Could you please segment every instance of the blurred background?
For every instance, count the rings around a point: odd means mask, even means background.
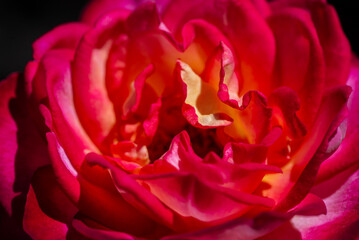
[[[16,0],[1,0],[0,7],[0,79],[4,79],[8,75],[13,72],[23,70],[26,63],[32,59],[32,43],[42,35],[61,23],[76,21],[80,15],[83,8],[89,0],[63,0],[59,1],[39,0],[20,1]],[[359,56],[359,8],[347,1],[338,0],[327,1],[335,6],[339,15],[345,32],[351,43],[354,52]]]

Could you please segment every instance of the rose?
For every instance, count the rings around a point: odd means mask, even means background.
[[[93,1],[86,10],[81,23],[71,23],[57,27],[34,43],[34,60],[27,65],[24,76],[14,74],[1,84],[1,127],[3,134],[1,153],[1,201],[7,221],[1,223],[22,239],[26,234],[18,231],[22,221],[25,232],[35,239],[73,238],[149,239],[248,239],[259,238],[276,239],[301,236],[306,239],[355,238],[357,221],[357,150],[356,91],[358,71],[355,63],[350,63],[350,49],[333,8],[322,1],[275,1],[268,4],[262,1],[195,1],[191,2],[173,1],[133,3],[129,1]],[[346,104],[351,89],[345,83],[354,88],[347,109]]]

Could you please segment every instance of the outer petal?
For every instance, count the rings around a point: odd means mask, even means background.
[[[52,240],[50,239],[58,240],[65,239],[67,232],[67,228],[66,224],[60,222],[55,220],[48,216],[42,211],[36,198],[36,196],[32,187],[30,187],[25,208],[24,219],[24,228],[27,233],[34,239],[45,240]]]
[[[57,27],[47,33],[34,42],[33,47],[33,52],[34,50],[33,56],[35,60],[40,60],[44,54],[48,51],[52,49],[64,49],[66,48],[71,49],[75,49],[81,38],[84,34],[89,28],[89,27],[84,24],[78,23],[67,23],[69,24],[64,24]]]
[[[150,187],[150,191],[165,204],[182,216],[187,217],[191,217],[210,224],[214,221],[217,223],[230,219],[248,209],[248,205],[254,204],[255,205],[271,206],[271,200],[267,199],[251,194],[256,188],[260,180],[266,172],[277,172],[278,169],[256,163],[250,163],[236,164],[224,161],[213,153],[208,154],[204,159],[199,158],[192,149],[187,133],[183,131],[174,138],[171,145],[170,150],[152,165],[145,166],[136,178]]]
[[[97,229],[86,225],[85,223],[80,220],[74,219],[72,223],[72,226],[77,233],[70,233],[69,235],[69,239],[77,240],[80,237],[76,234],[81,234],[80,240],[81,238],[82,237],[88,239],[99,239],[114,240],[118,239],[125,240],[140,240],[143,238],[138,238],[126,233],[112,231],[112,230]]]
[[[324,199],[327,209],[327,213],[326,215],[311,217],[297,216],[292,219],[292,222],[296,228],[300,230],[304,239],[316,239],[320,240],[329,239],[337,240],[342,239],[357,239],[359,236],[359,216],[358,212],[359,206],[359,197],[358,193],[359,183],[359,171],[356,171],[352,176],[345,181],[335,193],[329,196]],[[332,183],[326,182],[320,187],[328,188]]]
[[[115,185],[118,191],[129,203],[130,204],[152,218],[155,219],[164,225],[174,228],[179,227],[173,225],[173,213],[167,208],[146,189],[139,184],[129,175],[122,170],[113,165],[106,159],[102,156],[93,153],[87,154],[87,161],[91,164],[97,164],[107,169],[111,170],[112,177]]]
[[[328,179],[342,171],[354,165],[358,165],[359,155],[358,150],[357,143],[359,139],[359,125],[358,121],[359,113],[359,103],[358,105],[359,97],[359,64],[357,59],[353,59],[351,72],[348,80],[348,84],[352,87],[353,91],[349,99],[348,106],[348,113],[347,128],[344,140],[341,143],[339,147],[335,153],[323,163],[319,171],[317,181],[320,182],[324,180]]]
[[[220,225],[195,232],[186,234],[171,236],[162,239],[165,240],[178,240],[182,239],[195,240],[211,240],[222,239],[245,240],[253,240],[258,238],[272,231],[290,219],[290,215],[281,214],[275,213],[264,213],[252,219],[239,218]]]
[[[32,175],[37,168],[49,163],[49,159],[46,147],[46,143],[40,135],[27,110],[27,100],[25,96],[24,79],[18,74],[14,74],[9,76],[6,80],[0,82],[0,129],[1,133],[0,138],[0,194],[1,214],[2,224],[4,219],[5,228],[3,229],[9,236],[21,238],[26,238],[21,229],[24,206],[28,189]]]
[[[62,239],[66,236],[67,230],[66,224],[70,223],[73,216],[77,213],[77,209],[64,193],[58,184],[51,168],[52,167],[45,167],[36,171],[32,180],[32,184],[29,191],[25,208],[24,220],[23,220],[25,232],[29,233],[32,238],[37,239]]]
[[[133,10],[140,3],[136,3],[136,1],[132,0],[92,0],[86,7],[83,12],[81,18],[82,21],[88,24],[92,25],[101,17],[107,13],[116,10],[120,9],[121,10]]]
[[[83,178],[73,167],[66,154],[53,133],[48,133],[47,137],[49,144],[49,151],[51,155],[52,164],[57,180],[64,191],[69,198],[76,206],[80,212],[84,212],[88,216],[96,220],[105,226],[116,230],[130,232],[128,233],[139,234],[147,233],[151,229],[153,222],[126,202],[118,193],[114,187],[99,187]]]
[[[85,155],[84,150],[93,151],[99,151],[82,127],[77,115],[73,101],[72,84],[70,64],[73,55],[73,51],[55,50],[51,50],[45,54],[42,60],[42,64],[46,70],[45,72],[46,76],[46,83],[49,101],[49,109],[51,113],[52,125],[48,127],[54,131],[62,143],[68,155],[76,169],[80,168]],[[67,139],[72,139],[71,144]]]
[[[344,84],[346,81],[349,73],[351,60],[351,50],[349,42],[344,33],[342,28],[337,14],[333,6],[326,4],[314,4],[310,8],[311,13],[313,21],[316,27],[321,45],[323,49],[326,67],[326,87],[329,87],[337,85]]]
[[[342,109],[345,109],[346,102],[350,93],[350,88],[346,86],[344,87],[332,89],[324,97],[318,112],[313,128],[306,136],[299,150],[291,157],[291,162],[282,168],[284,173],[282,176],[271,176],[264,180],[273,185],[272,189],[263,191],[269,194],[272,198],[277,199],[281,208],[287,210],[300,202],[309,191],[314,184],[315,176],[319,168],[320,163],[325,159],[325,152],[328,146],[328,142],[334,131],[339,124],[337,121]],[[280,182],[285,184],[277,184]]]
[[[325,0],[294,0],[290,1],[286,0],[281,0],[277,1],[272,1],[270,4],[274,12],[284,8],[293,7],[298,7],[304,9],[310,13],[313,22],[316,28],[321,45],[323,49],[326,67],[326,87],[329,87],[345,83],[349,72],[351,55],[350,44],[343,31],[337,14],[333,6],[329,5]]]
[[[112,37],[117,33],[114,29],[118,28],[120,32],[123,28],[123,20],[127,17],[127,13],[119,11],[113,13],[111,17],[107,15],[98,21],[95,27],[85,34],[80,43],[77,49],[72,70],[72,83],[74,95],[74,100],[76,109],[81,122],[87,132],[96,145],[100,147],[114,126],[116,119],[113,104],[109,98],[106,87],[106,62],[113,42]]]
[[[299,115],[307,126],[311,126],[313,120],[319,106],[324,87],[325,73],[323,51],[321,46],[314,26],[308,13],[301,9],[289,8],[273,14],[268,20],[276,38],[277,52],[276,72],[278,81],[276,86],[286,86],[292,88],[299,96],[301,103],[301,108]]]

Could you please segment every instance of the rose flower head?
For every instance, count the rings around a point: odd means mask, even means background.
[[[128,0],[92,0],[85,9],[79,22],[60,25],[36,40],[33,45],[33,60],[27,64],[23,74],[15,73],[0,83],[0,130],[0,196],[2,211],[1,227],[13,239],[173,239],[354,239],[359,236],[359,143],[358,106],[359,69],[334,8],[324,0],[191,0],[132,1]]]

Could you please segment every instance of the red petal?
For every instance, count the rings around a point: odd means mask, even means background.
[[[139,175],[137,179],[141,180],[149,186],[151,192],[167,206],[175,211],[183,217],[192,217],[204,222],[210,222],[217,221],[222,222],[242,214],[247,210],[250,205],[257,205],[271,208],[275,202],[270,199],[218,186],[217,184],[212,184],[208,181],[201,180],[191,174],[179,173],[168,173],[170,174],[152,175]]]
[[[114,166],[107,160],[101,156],[93,153],[89,153],[87,157],[88,162],[92,164],[97,164],[103,167],[111,170],[113,180],[115,185],[119,192],[129,203],[149,216],[165,225],[173,228],[173,219],[173,213],[168,209],[154,196],[145,188],[138,184],[131,176],[124,172],[120,169]]]
[[[348,79],[348,84],[352,87],[353,91],[349,99],[348,106],[348,115],[346,135],[344,139],[335,153],[328,159],[323,163],[319,171],[318,176],[318,182],[325,180],[354,165],[358,163],[358,149],[357,145],[359,133],[359,125],[358,121],[359,111],[359,107],[358,103],[359,99],[359,67],[358,60],[353,59],[353,64],[350,75]]]
[[[119,10],[134,10],[139,3],[138,1],[130,0],[92,0],[86,7],[83,12],[81,18],[82,21],[88,24],[92,25],[101,17],[105,14],[112,11]]]
[[[349,73],[351,60],[351,50],[349,42],[345,35],[343,31],[337,14],[333,6],[326,4],[320,3],[322,4],[314,4],[310,9],[313,21],[317,29],[318,34],[320,42],[322,46],[325,59],[326,71],[326,87],[344,84],[346,81]]]
[[[38,39],[33,43],[33,52],[34,50],[33,56],[35,60],[39,60],[43,57],[45,53],[52,49],[63,49],[67,48],[73,50],[76,48],[81,38],[89,28],[87,25],[80,23],[67,23],[69,24],[64,24],[57,27],[47,33]]]
[[[49,101],[49,108],[51,116],[45,117],[45,120],[50,121],[51,119],[52,125],[48,127],[53,131],[54,131],[62,144],[72,163],[76,169],[80,168],[85,155],[84,151],[99,151],[84,130],[80,122],[74,106],[72,90],[72,83],[70,66],[70,62],[72,59],[72,51],[67,52],[62,50],[61,51],[51,50],[50,52],[46,53],[41,62],[46,70],[46,83]],[[71,143],[68,139],[72,139]]]
[[[142,4],[133,11],[129,16],[126,21],[127,25],[126,24],[127,30],[127,31],[130,35],[143,32],[148,31],[156,30],[160,24],[160,17],[159,17],[156,4],[153,2],[147,2]]]
[[[48,216],[55,220],[62,222],[66,224],[70,223],[72,219],[78,211],[78,210],[63,191],[58,183],[53,171],[51,167],[47,166],[39,169],[36,171],[32,179],[31,185],[36,196],[39,205],[43,212]],[[30,218],[32,216],[27,216]]]
[[[141,233],[149,231],[153,222],[143,215],[126,202],[118,193],[113,185],[104,187],[95,185],[76,172],[65,153],[53,133],[48,133],[47,136],[49,144],[49,149],[52,159],[52,163],[57,180],[64,191],[75,204],[80,211],[86,213],[86,215],[97,220],[105,226],[116,230],[129,232],[132,233]]]
[[[229,239],[236,239],[241,240],[252,239],[256,239],[269,233],[289,220],[291,216],[283,214],[277,213],[272,213],[264,213],[258,216],[253,219],[240,218],[209,228],[200,231],[163,238],[163,240],[178,240],[182,239],[197,240],[206,240]]]
[[[1,228],[11,237],[16,237],[23,238],[21,227],[24,206],[28,189],[32,175],[38,167],[49,164],[50,162],[45,141],[39,132],[28,111],[23,78],[17,74],[12,74],[6,79],[0,82],[0,134],[0,195],[1,219],[4,219],[4,228]]]
[[[274,187],[266,192],[272,197],[279,200],[278,207],[282,209],[287,210],[300,202],[307,194],[314,183],[316,174],[322,161],[328,156],[325,153],[328,146],[328,142],[334,131],[338,127],[339,123],[336,121],[342,110],[344,108],[350,92],[350,88],[345,86],[333,89],[326,94],[321,104],[313,127],[304,140],[302,145],[296,153],[291,158],[291,160],[283,169],[284,174],[280,176],[278,175],[272,177],[267,181]],[[278,184],[279,182],[285,183],[287,184]]]
[[[119,11],[105,16],[98,21],[95,27],[86,33],[78,46],[73,64],[72,81],[75,105],[78,115],[83,126],[97,146],[101,146],[106,137],[108,136],[116,121],[113,104],[109,98],[106,87],[106,64],[111,47],[113,42],[111,37],[117,32],[113,29],[123,29],[124,20],[127,16],[127,13]]]
[[[262,16],[260,15],[249,1],[242,1],[239,3],[235,1],[228,1],[225,11],[224,29],[225,33],[227,30],[233,44],[239,59],[242,76],[244,83],[242,94],[250,90],[259,90],[266,94],[270,91],[270,81],[274,67],[275,53],[276,46],[273,34]]]
[[[307,131],[304,125],[297,116],[296,113],[300,107],[299,99],[295,91],[289,88],[285,87],[281,87],[272,92],[269,98],[269,105],[273,107],[274,117],[280,118],[277,120],[280,124],[284,119],[284,124],[281,125],[284,129],[288,128],[289,132],[289,137],[292,139],[303,137]],[[279,108],[280,112],[276,111],[275,107]]]
[[[325,73],[323,51],[318,38],[316,31],[309,14],[305,10],[290,8],[274,13],[269,19],[269,23],[276,38],[277,52],[277,77],[279,81],[276,86],[286,86],[292,88],[299,96],[302,107],[299,113],[300,118],[307,126],[311,125],[320,103],[322,94],[324,87]]]
[[[67,228],[66,224],[60,222],[53,219],[49,217],[42,211],[36,198],[36,196],[32,187],[30,187],[25,208],[24,218],[23,222],[25,231],[34,239],[39,239],[48,240],[61,238],[64,239],[66,238]]]
[[[329,239],[356,239],[359,235],[358,225],[359,223],[359,216],[357,211],[359,206],[358,198],[359,199],[358,191],[359,185],[359,172],[357,171],[341,185],[339,189],[329,196],[324,199],[325,204],[327,208],[327,214],[325,215],[309,217],[307,216],[298,216],[293,218],[292,222],[296,228],[300,230],[303,238],[310,239],[316,239],[320,240]],[[324,188],[331,186],[329,182],[324,182],[321,187]]]
[[[271,6],[274,10],[278,10],[284,8],[297,7],[305,9],[309,13],[316,28],[321,45],[323,49],[326,67],[326,82],[325,87],[329,87],[337,85],[344,84],[348,75],[350,66],[351,54],[350,44],[343,31],[338,17],[334,7],[330,5],[324,0],[289,1],[285,0],[283,1],[275,1],[271,2]]]
[[[99,239],[114,240],[118,239],[125,240],[140,240],[143,238],[138,238],[126,233],[122,232],[117,232],[110,230],[98,229],[87,226],[86,224],[79,220],[74,219],[72,223],[72,225],[76,231],[84,237],[91,239]],[[73,238],[73,239],[77,239],[79,237],[78,236]]]

